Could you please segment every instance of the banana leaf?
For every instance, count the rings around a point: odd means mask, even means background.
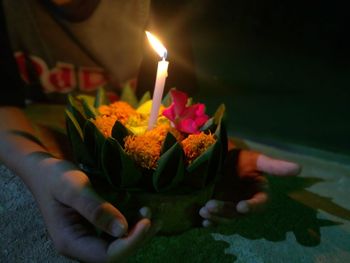
[[[202,126],[200,130],[203,131],[208,131],[208,130],[212,131],[216,125],[215,125],[213,116],[212,118],[208,119],[206,123]]]
[[[136,96],[129,84],[123,88],[120,100],[128,103],[135,108],[137,107],[138,103],[137,97]]]
[[[101,159],[102,167],[103,172],[112,186],[116,188],[122,188],[135,187],[141,179],[141,172],[137,168],[133,161],[125,152],[122,148],[118,141],[113,138],[108,138],[105,142],[102,149]]]
[[[93,105],[90,104],[86,98],[83,98],[81,99],[83,108],[86,116],[88,117],[86,118],[90,118],[95,119],[97,115],[97,112]]]
[[[108,99],[104,88],[102,87],[100,87],[97,91],[95,100],[94,101],[94,107],[97,108],[101,106],[102,105],[106,105],[110,104],[109,100]]]
[[[85,144],[83,138],[83,132],[80,127],[77,121],[74,117],[72,113],[67,110],[65,111],[66,119],[67,135],[70,142],[72,148],[73,154],[77,162],[80,163],[90,166],[94,166],[94,162],[92,156],[90,155],[86,145]]]
[[[214,123],[217,125],[222,122],[222,121],[225,116],[225,108],[226,110],[225,104],[221,104],[216,111],[213,118],[214,118]]]
[[[74,117],[78,123],[81,129],[84,127],[86,120],[86,115],[83,108],[81,101],[77,99],[71,95],[68,95],[68,101],[67,110],[72,113]]]
[[[202,188],[205,186],[215,178],[217,174],[217,170],[218,166],[215,165],[215,160],[220,160],[221,141],[217,140],[214,144],[209,147],[205,152],[194,160],[187,168],[187,173],[185,180],[185,184],[191,186],[195,188]],[[219,165],[220,163],[216,164]]]
[[[174,188],[178,185],[183,181],[185,172],[184,165],[184,160],[183,162],[184,157],[182,148],[179,143],[176,143],[166,152],[159,158],[157,168],[153,174],[152,178],[154,189],[158,192],[162,192],[170,190]]]
[[[124,147],[124,138],[132,133],[123,125],[123,124],[118,121],[116,121],[112,129],[112,137],[117,140],[119,144],[123,147]]]
[[[168,132],[164,140],[161,151],[161,155],[163,154],[171,148],[177,141],[175,137],[169,132]]]
[[[220,122],[216,129],[215,134],[217,138],[221,143],[222,147],[221,154],[221,158],[220,162],[222,166],[226,158],[228,149],[228,143],[226,126],[224,121],[220,121]]]
[[[151,99],[151,93],[148,91],[144,93],[144,94],[138,103],[137,107],[138,105],[138,107],[140,106],[147,101]]]
[[[102,147],[106,139],[103,135],[91,120],[87,120],[83,131],[84,135],[84,142],[88,150],[88,151],[95,161],[96,166],[100,168],[101,167],[100,156],[102,151]]]
[[[172,101],[171,96],[171,92],[169,92],[173,89],[174,89],[176,88],[171,88],[167,94],[163,97],[162,104],[164,107],[169,107],[171,105]]]

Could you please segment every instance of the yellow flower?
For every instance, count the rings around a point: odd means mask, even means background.
[[[105,137],[111,136],[111,132],[114,125],[116,121],[120,122],[134,134],[139,135],[143,134],[147,131],[148,127],[148,121],[151,110],[152,105],[152,101],[150,100],[144,103],[135,110],[134,108],[127,103],[122,101],[118,101],[113,103],[109,105],[103,105],[98,108],[98,112],[99,114],[94,121],[95,124],[99,130],[103,133]],[[162,111],[164,110],[164,106],[160,106],[159,115],[157,121],[157,126],[162,125],[169,125],[169,121],[166,117],[162,116]]]
[[[152,100],[148,100],[137,108],[136,110],[137,114],[133,115],[130,117],[125,125],[133,134],[138,135],[143,134],[147,131],[148,127],[148,122],[152,106]],[[169,123],[168,119],[161,115],[163,111],[165,106],[161,105],[157,121],[157,125],[165,124],[169,124]]]

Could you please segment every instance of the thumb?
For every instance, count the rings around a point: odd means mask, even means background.
[[[301,171],[301,167],[299,164],[282,160],[274,159],[269,157],[262,154],[261,153],[258,157],[256,162],[257,170],[268,173],[272,175],[283,176],[291,176],[298,175]]]
[[[126,219],[118,209],[108,202],[104,200],[99,196],[95,192],[90,185],[86,185],[78,190],[73,192],[67,200],[63,200],[65,204],[72,207],[91,223],[110,235],[117,237],[123,236],[127,232],[128,228],[128,224]]]

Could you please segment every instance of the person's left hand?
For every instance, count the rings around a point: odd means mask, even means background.
[[[233,222],[232,220],[244,214],[262,211],[268,202],[268,180],[262,175],[265,173],[276,176],[294,176],[300,173],[301,168],[298,164],[281,160],[273,159],[262,154],[256,152],[244,150],[236,150],[229,146],[229,150],[224,170],[225,174],[216,187],[214,199],[208,201],[199,211],[200,216],[203,218],[202,225],[206,227],[217,224]]]

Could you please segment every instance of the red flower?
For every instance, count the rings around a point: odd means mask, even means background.
[[[187,106],[188,97],[186,93],[180,91],[173,89],[175,90],[171,90],[172,104],[167,108],[163,111],[163,115],[169,119],[172,123],[175,128],[180,131],[188,134],[199,133],[199,128],[206,123],[209,118],[205,113],[205,105],[200,103],[189,106]]]

